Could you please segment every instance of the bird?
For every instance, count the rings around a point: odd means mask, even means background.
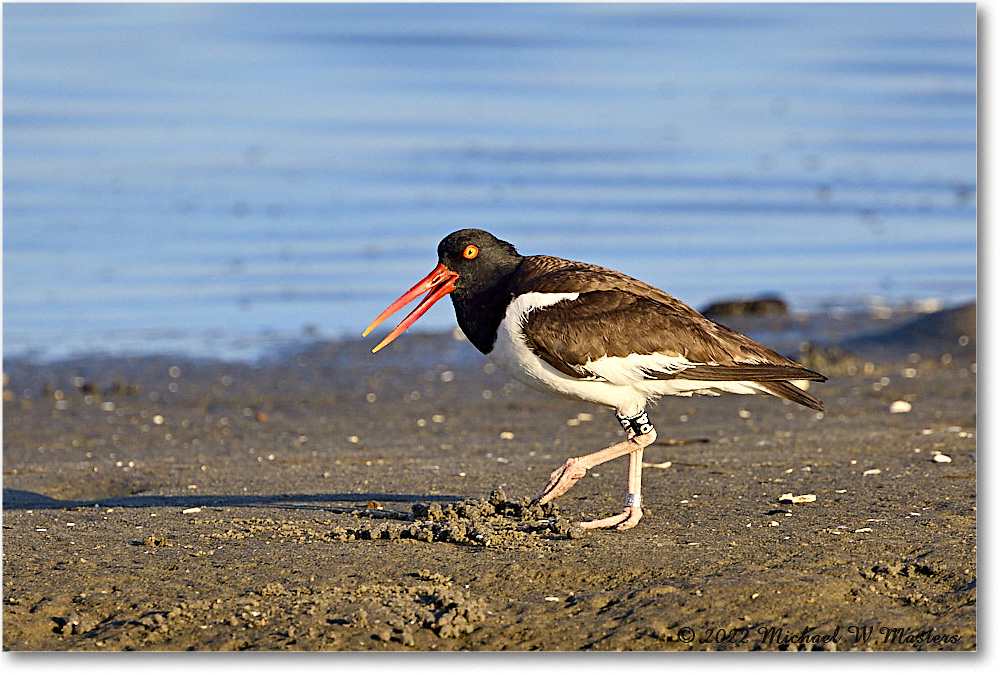
[[[608,268],[546,255],[520,255],[514,246],[481,229],[463,229],[447,235],[438,245],[438,266],[377,316],[363,333],[364,338],[390,316],[424,293],[421,303],[372,349],[373,354],[392,342],[446,294],[451,296],[459,326],[474,347],[515,379],[536,390],[559,397],[603,405],[613,410],[626,436],[624,441],[593,453],[570,458],[554,471],[533,504],[545,504],[565,494],[592,468],[621,456],[629,455],[628,481],[624,510],[612,516],[578,523],[584,529],[611,528],[626,530],[635,527],[642,518],[641,472],[643,450],[655,441],[657,433],[645,409],[662,396],[741,394],[769,394],[823,412],[823,403],[795,384],[804,381],[824,381],[828,379],[742,334],[717,323],[658,288]]]

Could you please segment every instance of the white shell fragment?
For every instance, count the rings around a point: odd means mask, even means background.
[[[898,400],[893,402],[890,406],[889,412],[893,414],[902,413],[908,413],[912,410],[912,406],[909,402],[902,400]]]
[[[864,476],[873,475],[877,475],[881,474],[881,470],[877,468],[875,468],[864,471],[862,475]]]
[[[948,463],[952,462],[952,458],[950,456],[941,453],[935,454],[932,458],[934,462],[943,463]]]
[[[663,461],[665,462],[656,463],[642,462],[642,467],[647,468],[666,469],[672,467],[672,461]]]
[[[778,500],[780,502],[789,502],[793,504],[809,503],[816,502],[817,496],[813,494],[794,495],[791,493],[785,493],[780,496]]]
[[[188,508],[183,510],[182,513],[185,514],[190,514],[197,513],[201,511],[201,508],[197,507],[191,507],[193,508]]]

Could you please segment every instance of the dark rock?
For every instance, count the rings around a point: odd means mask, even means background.
[[[734,300],[714,302],[702,310],[702,314],[709,318],[740,316],[783,316],[789,313],[788,305],[784,300],[773,296],[765,296],[760,298],[745,300]]]
[[[920,316],[887,331],[862,335],[843,341],[842,346],[847,349],[860,352],[897,353],[916,352],[924,354],[950,353],[957,356],[966,353],[974,356],[976,347],[976,327],[977,311],[975,301],[964,305]]]

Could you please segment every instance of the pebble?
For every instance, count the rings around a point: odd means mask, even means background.
[[[863,472],[863,476],[873,475],[877,475],[881,474],[881,470],[877,468],[873,468],[875,469],[870,469]]]
[[[893,402],[890,406],[889,412],[893,414],[904,413],[908,413],[912,410],[912,406],[908,401],[898,400]]]
[[[952,462],[952,458],[950,456],[943,454],[935,454],[932,458],[934,462],[941,463],[948,463]]]
[[[780,502],[789,502],[795,504],[808,503],[815,502],[818,497],[814,494],[793,495],[792,493],[785,493],[780,496],[778,500]]]

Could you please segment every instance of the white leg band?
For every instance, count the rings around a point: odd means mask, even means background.
[[[634,507],[639,508],[641,505],[641,494],[627,493],[625,503],[625,508]]]

